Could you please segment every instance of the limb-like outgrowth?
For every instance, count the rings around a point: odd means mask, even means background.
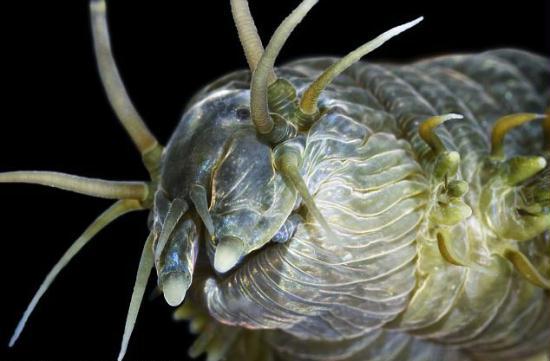
[[[300,103],[300,107],[305,114],[312,114],[317,112],[317,104],[319,96],[326,87],[335,78],[353,64],[369,53],[377,48],[395,36],[408,29],[414,26],[423,20],[423,16],[412,21],[393,28],[387,31],[353,51],[324,71],[308,88],[303,95]]]
[[[535,285],[544,289],[550,290],[550,279],[542,275],[535,267],[531,262],[522,252],[516,250],[508,249],[503,253],[505,257],[510,260],[518,272],[530,282]]]
[[[455,151],[444,151],[438,155],[435,161],[433,172],[435,178],[439,180],[440,179],[446,179],[453,176],[457,173],[461,158],[459,153]]]
[[[462,197],[464,195],[468,192],[469,188],[469,186],[467,182],[462,180],[454,180],[448,183],[446,191],[449,197],[458,198]]]
[[[446,203],[438,204],[438,206],[433,209],[431,215],[430,215],[435,224],[451,226],[455,225],[467,218],[471,216],[473,210],[460,198],[453,198]]]
[[[299,172],[298,167],[301,161],[298,152],[291,149],[285,149],[279,153],[276,160],[276,164],[279,171],[292,185],[300,195],[305,205],[308,210],[322,227],[326,233],[327,236],[333,239],[336,238],[329,225],[316,205],[315,202]]]
[[[463,115],[459,114],[452,113],[448,114],[431,117],[422,122],[419,126],[418,131],[420,136],[430,147],[435,154],[438,154],[445,151],[445,147],[441,140],[435,131],[436,127],[445,122],[449,120],[459,119],[463,119]]]
[[[418,128],[419,135],[430,147],[436,156],[434,167],[434,176],[438,179],[454,176],[458,170],[460,159],[459,153],[455,151],[447,151],[443,143],[435,131],[436,127],[449,120],[459,119],[463,119],[463,115],[451,113],[448,114],[430,117],[421,123]]]
[[[509,186],[514,186],[534,176],[546,167],[547,163],[544,157],[534,156],[516,156],[506,161],[500,165],[502,177]]]
[[[10,348],[14,345],[23,330],[26,323],[39,301],[60,272],[72,259],[99,231],[119,217],[129,212],[143,209],[141,203],[135,200],[122,200],[117,202],[98,217],[69,248],[61,258],[54,266],[45,279],[34,296],[19,322],[13,335],[10,340],[9,344]]]
[[[92,30],[96,57],[100,76],[108,98],[117,116],[138,149],[147,163],[148,158],[146,154],[153,154],[155,159],[150,160],[151,164],[145,164],[149,168],[153,168],[155,164],[159,161],[160,153],[157,149],[161,148],[153,134],[152,134],[132,103],[122,81],[113,56],[111,48],[106,15],[106,5],[105,0],[91,0],[90,5]]]
[[[114,199],[130,199],[143,200],[147,199],[149,192],[148,186],[145,182],[115,181],[110,181],[99,179],[88,178],[56,172],[44,171],[14,171],[8,172],[0,173],[0,183],[19,183],[36,184],[53,187],[82,194],[101,198]]]
[[[198,184],[192,184],[190,191],[190,198],[194,205],[197,212],[201,218],[210,236],[214,236],[214,225],[208,209],[208,205],[207,194],[206,189],[202,186]]]
[[[505,116],[501,118],[496,121],[491,134],[491,155],[496,158],[500,159],[504,157],[504,138],[508,131],[529,121],[546,118],[546,116],[542,114],[526,113],[518,113]]]
[[[190,332],[194,334],[199,334],[189,349],[188,353],[191,358],[196,358],[206,353],[205,361],[217,361],[225,359],[229,349],[235,342],[242,331],[240,327],[234,327],[221,324],[215,321],[202,311],[193,305],[187,299],[173,314],[175,320],[180,321],[184,320],[190,322]],[[255,360],[260,360],[253,356],[251,356]]]
[[[546,208],[548,196],[547,170],[543,170],[548,162],[543,157],[531,156],[517,156],[511,159],[491,163],[495,168],[496,172],[484,185],[480,194],[480,211],[488,217],[490,226],[501,239],[512,239],[519,242],[529,241],[550,229],[550,214]]]
[[[522,191],[527,198],[527,199],[531,199],[533,203],[537,204],[541,208],[550,208],[550,167],[546,167],[538,176],[535,182],[532,183],[527,186],[522,187]]]
[[[206,326],[205,331],[200,333],[200,334],[195,340],[189,349],[188,353],[191,358],[196,358],[205,353],[206,349],[217,333],[214,325],[210,324]]]
[[[238,33],[239,39],[243,48],[251,72],[254,72],[259,61],[264,51],[262,43],[249,8],[248,1],[246,0],[230,0],[232,14]],[[272,68],[268,76],[268,84],[271,84],[277,80],[277,78]]]
[[[271,73],[276,59],[282,47],[295,27],[300,23],[307,13],[319,0],[304,0],[281,24],[276,30],[258,63],[253,75],[251,83],[251,116],[258,132],[263,135],[269,134],[272,130],[274,126],[273,121],[270,117],[269,112],[267,99],[269,74]]]
[[[146,289],[147,283],[154,265],[152,250],[152,246],[154,238],[154,234],[150,233],[145,243],[140,259],[137,273],[126,320],[121,347],[117,360],[121,361],[126,353],[128,344],[138,315],[140,306]]]
[[[466,262],[458,255],[456,253],[453,248],[449,237],[439,232],[437,235],[438,248],[443,258],[450,263],[459,266],[466,266]]]

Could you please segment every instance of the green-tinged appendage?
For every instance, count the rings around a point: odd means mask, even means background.
[[[542,274],[520,249],[520,243],[532,241],[546,232],[550,231],[550,213],[549,202],[550,198],[549,179],[550,171],[547,167],[547,160],[541,156],[516,156],[506,159],[504,139],[508,131],[529,121],[544,118],[541,114],[521,113],[505,116],[496,121],[492,134],[492,152],[481,167],[481,176],[484,180],[479,197],[479,209],[484,224],[494,236],[495,240],[491,244],[491,249],[508,259],[519,273],[527,280],[536,286],[548,289],[550,285],[549,275]]]
[[[468,183],[460,178],[460,156],[457,151],[448,151],[436,132],[438,126],[449,120],[462,119],[462,115],[452,114],[430,117],[419,125],[419,135],[430,147],[432,154],[431,171],[432,194],[431,205],[428,211],[428,224],[429,234],[425,237],[436,241],[441,257],[451,264],[464,267],[469,262],[455,248],[455,243],[458,242],[456,228],[462,227],[465,220],[471,216],[472,210],[463,198],[469,190]]]

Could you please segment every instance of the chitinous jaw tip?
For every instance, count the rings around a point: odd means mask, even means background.
[[[187,291],[190,285],[189,279],[182,273],[172,273],[165,278],[162,283],[162,290],[166,301],[169,305],[174,307],[180,305],[183,301],[185,297]]]
[[[239,262],[243,258],[244,246],[243,242],[239,239],[235,237],[224,237],[217,246],[215,253],[214,260],[214,267],[216,271],[220,273],[224,273],[234,268]]]

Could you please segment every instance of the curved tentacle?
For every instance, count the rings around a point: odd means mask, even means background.
[[[300,159],[299,155],[295,152],[291,150],[286,150],[281,152],[276,160],[277,166],[282,176],[286,177],[302,198],[302,199],[308,210],[319,223],[326,233],[327,237],[336,238],[330,227],[317,206],[298,170],[298,166]]]
[[[258,63],[253,75],[251,83],[251,111],[252,119],[259,134],[269,134],[272,130],[274,125],[269,113],[267,98],[268,88],[268,81],[269,75],[273,68],[276,59],[282,47],[294,29],[301,21],[312,7],[319,1],[317,0],[303,0],[300,4],[280,25],[276,30]]]
[[[412,21],[393,28],[387,31],[353,51],[327,69],[308,87],[304,93],[300,103],[300,107],[305,114],[314,114],[317,110],[317,102],[320,95],[327,85],[335,78],[353,64],[372,51],[376,49],[395,36],[416,25],[423,20],[423,16]]]
[[[451,113],[450,114],[440,115],[428,118],[420,124],[418,129],[420,137],[425,141],[436,154],[443,152],[446,149],[441,140],[436,133],[435,130],[439,125],[449,120],[458,119],[463,119],[463,115],[459,114]]]
[[[127,349],[129,341],[135,325],[139,310],[154,263],[152,249],[153,241],[155,237],[153,232],[151,232],[146,241],[140,259],[137,273],[126,320],[121,347],[117,360],[120,361],[123,359]]]
[[[249,7],[247,0],[230,0],[232,14],[237,30],[239,38],[245,54],[246,59],[250,69],[253,73],[264,51],[264,49],[252,16]],[[277,77],[272,69],[268,76],[268,83],[270,84],[276,81]]]
[[[550,290],[550,279],[541,274],[526,256],[521,252],[516,250],[508,249],[504,251],[504,255],[514,266],[519,273],[527,280],[531,283],[546,290]]]
[[[37,184],[61,189],[95,197],[111,199],[129,199],[144,200],[148,197],[149,191],[147,183],[143,182],[123,181],[111,181],[84,177],[57,172],[45,171],[14,171],[8,172],[0,173],[0,183],[16,183]]]
[[[105,0],[91,0],[90,4],[92,29],[95,53],[100,76],[109,101],[118,118],[134,143],[144,158],[146,158],[146,154],[154,154],[155,158],[160,157],[160,152],[157,151],[160,147],[156,138],[151,132],[137,111],[132,103],[121,78],[114,59],[111,48],[106,15],[106,5]],[[159,159],[155,159],[152,163],[156,163]]]
[[[520,113],[514,114],[507,115],[501,118],[496,121],[491,134],[491,156],[498,158],[504,158],[504,138],[508,131],[527,122],[534,120],[546,118],[546,115],[542,114],[526,113]]]

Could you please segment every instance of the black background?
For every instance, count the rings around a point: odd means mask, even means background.
[[[43,298],[14,350],[6,348],[9,338],[27,304],[46,273],[76,237],[110,202],[36,186],[20,185],[0,185],[0,278],[0,360],[87,360],[114,359],[117,354],[141,248],[147,234],[145,213],[125,216],[99,235],[66,269]],[[0,12],[1,82],[0,171],[23,169],[54,170],[107,179],[132,180],[147,179],[138,155],[114,117],[103,93],[94,63],[89,26],[87,0],[3,2]],[[422,15],[426,18],[424,22],[376,51],[367,59],[405,61],[440,53],[474,51],[510,45],[549,55],[549,3],[544,1],[497,2],[467,1],[420,2],[322,0],[291,37],[280,58],[281,62],[309,55],[342,55],[386,29]],[[165,142],[178,121],[184,104],[199,87],[228,72],[246,66],[230,16],[229,1],[149,1],[111,0],[109,18],[115,57],[134,103],[161,142]],[[172,322],[170,309],[161,297],[144,304],[125,360],[185,360],[187,348],[191,341],[186,325]],[[275,1],[251,0],[251,6],[264,41],[298,2],[294,0]],[[149,284],[152,291],[155,282],[153,276]]]

